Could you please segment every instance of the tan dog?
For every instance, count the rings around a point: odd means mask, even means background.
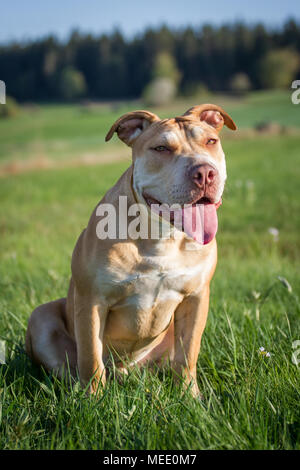
[[[196,366],[202,334],[205,327],[209,301],[209,286],[217,261],[215,234],[217,230],[216,210],[220,204],[226,178],[225,159],[218,134],[224,124],[231,129],[236,129],[234,122],[219,106],[207,104],[192,108],[179,118],[161,120],[149,111],[136,111],[125,114],[111,128],[106,138],[108,141],[116,131],[119,138],[132,148],[133,163],[95,209],[86,228],[79,237],[72,257],[72,276],[67,297],[39,306],[30,316],[26,339],[26,350],[31,358],[46,368],[62,374],[67,362],[73,375],[78,371],[83,386],[91,381],[90,392],[95,392],[99,383],[105,384],[105,366],[112,355],[118,368],[123,370],[131,364],[161,363],[164,358],[169,359],[176,376],[181,376],[196,397],[199,393],[196,377]],[[134,207],[138,203],[143,207],[140,223],[160,220],[168,237],[155,239],[124,234],[123,222],[132,223],[135,213],[129,211],[129,215],[120,211],[120,196],[127,196],[127,207]],[[151,208],[155,203],[176,204],[185,224],[174,227],[174,213],[170,223]],[[99,221],[104,221],[103,209],[113,207],[117,216],[115,220],[117,226],[112,238],[99,235]],[[193,216],[201,215],[201,227],[194,229]],[[146,235],[151,235],[150,229],[146,227]]]

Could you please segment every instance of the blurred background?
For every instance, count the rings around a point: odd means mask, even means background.
[[[246,6],[235,0],[225,2],[216,0],[212,5],[194,0],[183,3],[177,0],[163,2],[155,0],[148,4],[134,0],[127,4],[118,0],[107,2],[91,0],[84,5],[78,0],[53,1],[47,6],[33,0],[24,2],[13,0],[1,6],[2,22],[0,36],[0,79],[6,83],[7,105],[0,105],[0,175],[40,167],[50,167],[68,162],[95,163],[106,158],[107,152],[119,157],[113,148],[102,150],[105,132],[114,119],[125,110],[143,107],[153,108],[163,116],[183,112],[192,104],[215,101],[235,112],[239,127],[264,132],[279,133],[299,126],[299,111],[290,103],[291,84],[300,74],[300,5],[295,1],[255,1]]]

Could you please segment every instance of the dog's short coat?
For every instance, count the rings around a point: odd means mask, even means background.
[[[108,141],[116,131],[121,140],[132,148],[133,163],[114,186],[106,194],[94,211],[87,226],[78,239],[72,258],[72,275],[67,297],[39,306],[30,316],[26,338],[26,351],[32,359],[46,368],[62,375],[67,361],[72,375],[78,372],[82,384],[91,383],[90,392],[95,392],[99,383],[106,384],[105,369],[109,358],[113,355],[117,367],[125,372],[129,364],[162,363],[164,359],[169,359],[176,376],[181,376],[196,397],[199,393],[196,377],[196,366],[202,334],[205,327],[209,302],[209,285],[217,263],[216,226],[209,218],[216,220],[215,211],[220,204],[226,178],[225,158],[218,135],[224,123],[233,130],[237,127],[227,113],[216,105],[206,104],[191,108],[181,117],[161,120],[153,113],[146,111],[129,112],[116,121],[106,136]],[[166,222],[170,237],[155,239],[133,239],[128,236],[124,239],[99,239],[97,235],[97,208],[106,203],[112,204],[118,213],[120,195],[127,196],[128,206],[137,203],[142,204],[150,221],[155,216],[150,206],[154,203],[189,205],[194,208],[205,203],[207,229],[201,244],[198,239]]]

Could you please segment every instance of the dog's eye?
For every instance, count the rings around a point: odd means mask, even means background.
[[[165,152],[170,150],[166,147],[164,146],[158,146],[152,149],[158,152]]]
[[[212,145],[216,144],[218,140],[213,138],[211,138],[207,140],[206,145]]]

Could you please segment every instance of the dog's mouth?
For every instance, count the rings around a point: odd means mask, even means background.
[[[216,234],[218,226],[217,210],[222,203],[222,198],[215,204],[210,197],[202,197],[182,206],[183,205],[170,206],[162,203],[148,194],[144,193],[143,196],[146,203],[150,209],[161,217],[169,222],[178,229],[184,232],[200,244],[206,244],[213,240]]]

